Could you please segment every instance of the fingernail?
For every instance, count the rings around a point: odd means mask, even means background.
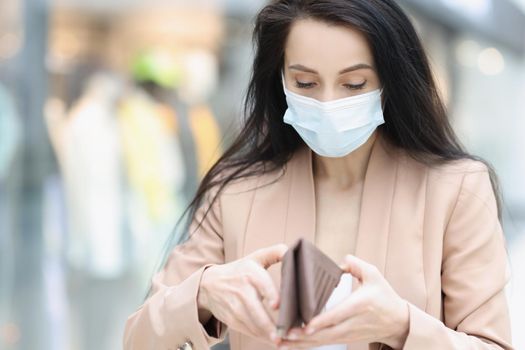
[[[275,331],[273,331],[270,333],[270,337],[272,341],[276,341],[278,339],[277,334]]]
[[[315,331],[315,329],[313,328],[307,328],[306,330],[306,334],[309,335],[313,334]]]
[[[293,333],[289,335],[288,338],[290,340],[297,340],[299,338],[297,334]]]

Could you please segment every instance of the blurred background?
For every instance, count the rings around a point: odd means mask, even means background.
[[[125,319],[142,303],[151,275],[159,261],[163,245],[203,174],[235,134],[240,119],[241,103],[248,81],[252,56],[251,35],[254,15],[267,2],[262,0],[0,0],[0,350],[120,349]],[[428,51],[455,128],[469,150],[493,163],[499,175],[505,200],[504,223],[513,275],[507,290],[512,316],[516,349],[525,349],[525,181],[525,24],[525,0],[399,0],[412,17]]]

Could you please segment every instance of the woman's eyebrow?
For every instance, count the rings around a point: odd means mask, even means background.
[[[368,64],[364,63],[360,63],[355,65],[348,67],[344,69],[339,72],[340,75],[343,74],[357,70],[362,69],[371,69],[373,70],[374,68]],[[295,65],[290,65],[288,68],[292,70],[296,70],[309,73],[315,74],[319,74],[316,70],[312,69],[300,64],[293,64]]]

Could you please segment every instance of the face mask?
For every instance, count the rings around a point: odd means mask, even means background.
[[[286,88],[283,75],[282,82],[288,107],[283,119],[286,124],[292,125],[304,141],[313,151],[322,156],[329,157],[343,157],[358,148],[366,142],[379,125],[384,123],[381,101],[381,90],[376,90],[363,94],[346,98],[325,102],[320,101],[294,93]]]

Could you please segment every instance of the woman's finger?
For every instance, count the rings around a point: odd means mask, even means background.
[[[226,312],[234,318],[234,322],[240,325],[245,329],[250,332],[251,335],[257,337],[261,336],[258,328],[252,321],[250,314],[250,308],[248,308],[242,300],[245,293],[244,289],[238,297],[230,299],[229,306],[230,310]]]
[[[298,336],[295,340],[292,335],[296,333],[294,332],[279,345],[281,347],[285,346],[292,349],[299,348],[309,348],[322,345],[335,344],[339,343],[343,343],[344,331],[348,327],[345,325],[339,324],[322,330],[311,335],[302,334]]]
[[[279,295],[272,279],[267,271],[263,269],[259,269],[252,274],[248,274],[247,277],[249,281],[255,288],[264,300],[273,308],[277,308],[279,304]]]
[[[346,255],[343,263],[339,266],[343,271],[352,274],[352,276],[358,279],[359,281],[364,282],[377,277],[378,270],[375,266],[364,261],[352,255]]]
[[[271,321],[273,326],[273,330],[275,331],[275,326],[277,323],[277,322],[279,311],[278,307],[277,309],[276,309],[269,305],[269,303],[263,301],[261,304],[263,305],[263,307],[270,318]]]
[[[305,334],[311,334],[344,322],[347,320],[360,314],[362,310],[363,296],[362,290],[361,290],[352,294],[340,304],[331,309],[316,316],[305,326]]]
[[[333,344],[344,343],[348,343],[360,340],[359,332],[353,330],[354,328],[352,320],[348,320],[319,331],[311,335],[304,335],[300,336],[295,340],[288,338],[284,340],[279,346],[285,346],[292,349],[295,348],[308,348],[316,346]]]
[[[270,338],[275,326],[270,317],[264,308],[262,303],[256,290],[252,287],[247,290],[245,295],[242,299],[245,309],[252,324],[256,326],[258,331],[258,335],[268,339]]]
[[[262,267],[266,269],[272,265],[281,261],[284,255],[288,249],[287,244],[281,243],[272,246],[260,249],[254,252],[247,256],[249,258],[259,263]]]

